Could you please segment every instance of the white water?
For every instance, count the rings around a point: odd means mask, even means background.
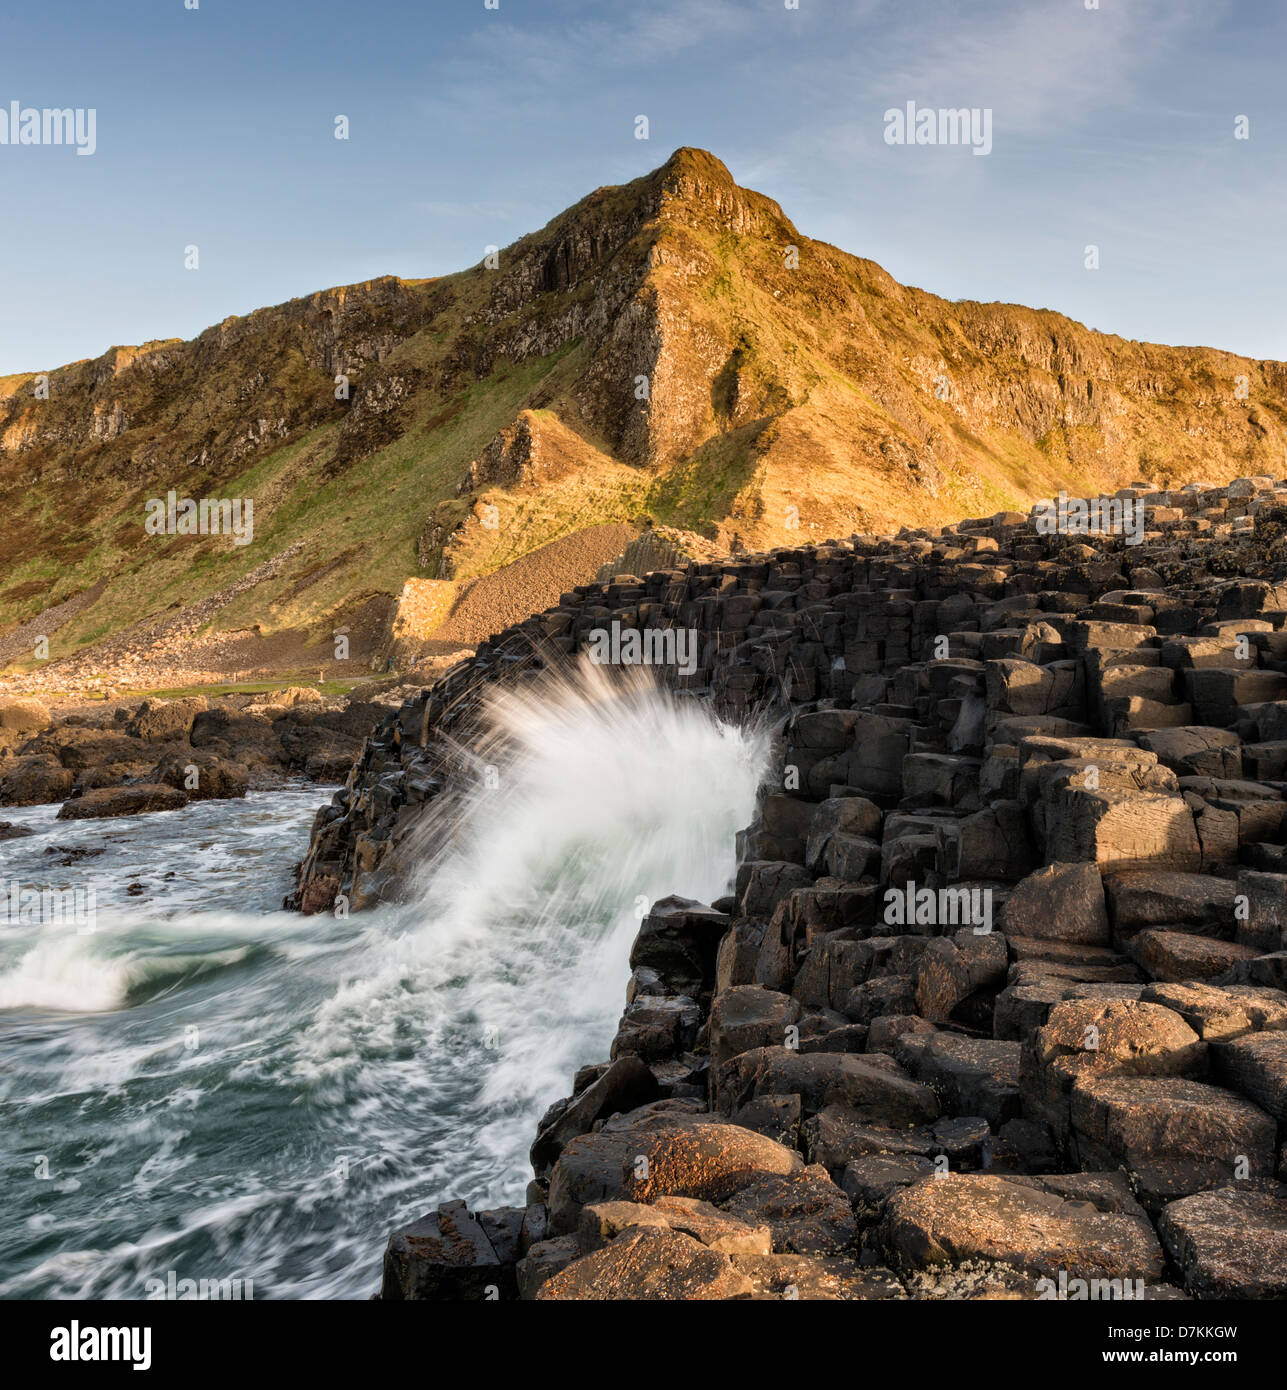
[[[734,833],[750,819],[767,747],[761,737],[719,726],[702,706],[592,669],[554,689],[496,695],[490,734],[460,797],[442,799],[425,821],[409,902],[345,918],[301,918],[264,910],[287,889],[290,863],[302,853],[311,804],[306,793],[280,793],[95,827],[52,822],[52,808],[0,814],[40,828],[37,836],[0,845],[0,876],[34,886],[98,886],[98,930],[83,936],[57,925],[0,928],[0,1157],[8,1171],[25,1171],[44,1153],[52,1178],[19,1181],[0,1249],[0,1296],[140,1296],[147,1277],[251,1277],[258,1297],[365,1296],[378,1284],[380,1252],[389,1230],[452,1196],[478,1206],[522,1201],[536,1120],[581,1065],[604,1058],[623,1004],[630,946],[646,905],[672,892],[710,902],[731,885]],[[50,873],[48,845],[106,845],[104,855]],[[148,890],[135,900],[122,891],[134,879]]]

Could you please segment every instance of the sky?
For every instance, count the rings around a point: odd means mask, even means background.
[[[714,151],[739,182],[776,198],[801,232],[878,262],[898,279],[952,299],[1000,300],[1048,308],[1126,338],[1227,348],[1253,357],[1287,359],[1287,7],[1278,0],[797,0],[637,0],[63,0],[8,8],[0,54],[0,105],[94,111],[94,153],[54,144],[0,144],[0,374],[41,370],[154,338],[191,336],[228,316],[374,275],[431,276],[461,269],[545,222],[596,187],[636,178],[686,144]],[[889,144],[887,110],[920,107],[991,111],[991,151],[979,156],[968,145]],[[334,138],[339,116],[348,117],[348,140]]]

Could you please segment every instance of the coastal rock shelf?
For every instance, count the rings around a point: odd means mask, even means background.
[[[391,1236],[382,1298],[666,1299],[1147,1298],[1287,1297],[1287,775],[1287,484],[1256,478],[1164,492],[1140,484],[1117,495],[1143,518],[1129,534],[1051,533],[1020,513],[696,565],[584,587],[498,638],[379,726],[334,802],[319,813],[292,905],[321,912],[342,894],[355,908],[397,892],[425,809],[452,786],[452,751],[476,726],[485,690],[570,663],[597,628],[681,628],[699,633],[695,670],[657,673],[728,719],[769,718],[778,738],[754,823],[741,835],[735,892],[711,905],[670,898],[654,904],[635,941],[622,1021],[607,1060],[582,1069],[535,1134],[526,1207],[474,1213],[452,1201]]]

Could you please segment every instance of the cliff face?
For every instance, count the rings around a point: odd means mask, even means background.
[[[0,633],[98,584],[102,591],[51,637],[55,655],[232,584],[266,559],[291,551],[272,578],[218,619],[221,624],[325,631],[365,597],[399,592],[406,577],[473,577],[582,527],[648,516],[727,544],[770,545],[1002,509],[1057,492],[1279,472],[1287,443],[1287,367],[1213,351],[1141,344],[1095,333],[1053,312],[949,301],[898,284],[878,266],[802,236],[773,201],[737,185],[716,157],[683,149],[648,177],[597,192],[475,269],[431,282],[378,279],[230,319],[195,338],[120,349],[48,373],[0,379],[0,500],[12,522],[0,544]],[[174,489],[180,497],[253,497],[255,541],[237,548],[225,537],[146,536],[144,503]]]
[[[123,466],[143,481],[183,467],[232,465],[264,445],[325,417],[332,394],[329,377],[379,362],[426,318],[424,288],[389,277],[331,290],[241,318],[230,318],[189,342],[160,341],[133,348],[113,348],[99,358],[66,366],[48,374],[48,399],[36,395],[38,377],[8,377],[0,385],[1,446],[6,456],[20,455],[26,472],[41,480],[119,476]]]

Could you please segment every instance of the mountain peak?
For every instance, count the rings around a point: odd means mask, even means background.
[[[699,217],[714,215],[737,233],[771,234],[778,230],[790,240],[796,235],[794,227],[776,202],[762,194],[738,184],[727,167],[717,156],[701,148],[685,146],[677,149],[663,165],[645,179],[659,189],[663,201],[688,205]]]
[[[711,182],[720,182],[732,186],[736,186],[732,176],[726,165],[713,153],[697,147],[684,146],[675,150],[656,172],[664,177],[692,177]]]

